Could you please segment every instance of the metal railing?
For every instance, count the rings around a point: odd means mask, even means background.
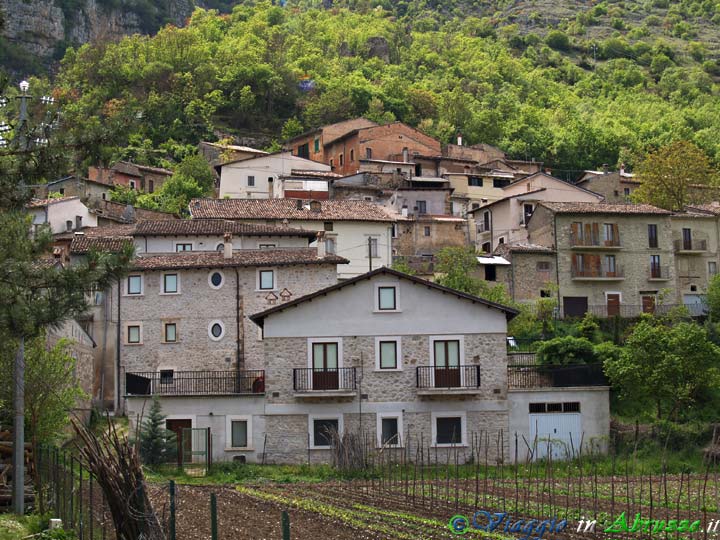
[[[480,385],[480,365],[467,365],[462,366],[443,368],[432,366],[422,366],[416,368],[416,380],[417,388],[421,389],[444,388],[478,388]]]
[[[241,371],[200,371],[126,372],[126,394],[139,396],[162,395],[168,396],[189,395],[221,395],[244,394],[262,394],[265,390],[265,381],[264,370],[245,370]]]
[[[707,251],[707,239],[696,238],[686,239],[678,239],[674,240],[674,249],[676,252],[681,251]]]
[[[317,392],[343,390],[351,391],[356,389],[356,368],[350,368],[319,369],[313,368],[302,368],[293,370],[293,387],[296,392]]]
[[[603,264],[604,265],[580,268],[575,267],[571,268],[571,277],[576,279],[579,278],[585,279],[600,278],[624,278],[624,268],[620,265],[615,265],[613,268]]]
[[[649,279],[669,279],[670,277],[669,266],[662,266],[651,264],[649,270]]]
[[[607,386],[609,383],[603,371],[601,364],[589,364],[585,365],[551,366],[508,366],[508,388],[513,389],[573,387],[588,386]]]
[[[608,238],[601,235],[592,235],[588,236],[583,234],[577,234],[571,233],[570,240],[571,247],[605,247],[610,248],[621,247],[620,237],[616,237]]]
[[[535,365],[537,361],[537,352],[518,352],[508,351],[507,356],[507,360],[508,366],[522,366]]]
[[[482,222],[477,223],[477,233],[482,233],[491,231],[490,230],[490,225],[488,222],[487,225],[484,221],[480,221]]]

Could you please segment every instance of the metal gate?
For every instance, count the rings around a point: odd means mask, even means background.
[[[186,472],[198,475],[205,475],[212,462],[211,431],[209,427],[207,428],[183,428],[178,441],[177,440],[178,450],[179,466],[183,468]]]

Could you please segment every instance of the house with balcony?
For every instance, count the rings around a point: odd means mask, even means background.
[[[676,275],[671,212],[648,205],[564,202],[541,202],[527,224],[530,243],[555,249],[558,293],[557,292],[561,315],[567,317],[582,317],[587,311],[601,317],[635,316],[642,312],[654,312],[661,303],[676,304],[675,293],[666,294],[667,290],[674,291]]]
[[[385,447],[403,448],[413,457],[422,445],[443,459],[456,450],[461,463],[470,457],[471,443],[482,433],[505,433],[504,448],[491,448],[489,458],[513,461],[509,442],[517,433],[520,440],[551,433],[564,438],[606,436],[609,428],[608,390],[605,379],[598,376],[596,366],[568,375],[526,364],[533,361],[524,356],[521,374],[509,370],[506,346],[507,321],[518,313],[513,309],[383,267],[249,317],[261,328],[265,354],[265,416],[253,420],[254,437],[263,439],[266,463],[330,462],[333,435],[354,435],[378,449]],[[584,388],[599,388],[597,394],[586,394]],[[546,415],[538,420],[533,413]]]
[[[118,409],[127,413],[132,425],[138,423],[152,396],[159,396],[169,427],[180,434],[187,428],[211,428],[215,458],[231,459],[234,451],[261,448],[260,440],[240,437],[240,426],[233,423],[256,416],[263,411],[265,387],[264,357],[257,327],[248,319],[248,315],[289,301],[337,282],[337,266],[348,262],[345,258],[324,253],[322,243],[319,248],[295,247],[292,236],[276,236],[274,241],[282,245],[271,247],[234,249],[233,235],[227,231],[220,251],[183,250],[176,252],[142,253],[136,258],[128,275],[121,282],[115,313],[119,330],[118,369],[120,388]],[[290,242],[289,247],[282,247],[284,237]]]
[[[500,244],[528,243],[527,225],[537,205],[544,201],[588,203],[598,203],[604,200],[602,196],[544,173],[536,173],[503,187],[504,197],[471,210],[468,213],[471,241],[480,252],[492,253]]]

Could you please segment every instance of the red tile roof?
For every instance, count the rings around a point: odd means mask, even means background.
[[[513,244],[502,244],[497,247],[494,252],[495,254],[516,253],[532,253],[551,254],[556,253],[554,249],[550,247],[535,244],[519,243],[515,243]]]
[[[349,200],[333,200],[313,201],[313,205],[319,204],[318,211],[311,210],[307,202],[301,209],[297,208],[298,200],[288,199],[193,199],[190,203],[189,208],[193,218],[216,219],[231,219],[238,220],[253,219],[280,220],[349,221],[392,222],[396,220],[392,213],[380,206],[370,202]]]
[[[85,254],[92,250],[115,252],[120,252],[128,246],[133,244],[133,237],[97,237],[81,235],[76,235],[72,240],[70,246],[70,253],[75,254]]]
[[[621,204],[599,203],[563,202],[543,202],[538,203],[556,213],[567,214],[617,214],[640,215],[670,215],[672,212],[653,206],[646,204]]]
[[[715,215],[720,215],[720,202],[714,201],[709,203],[703,204],[696,204],[690,205],[686,208],[690,211],[698,211],[708,213]]]
[[[348,259],[334,255],[328,255],[319,259],[316,249],[310,248],[277,249],[245,250],[234,251],[232,258],[225,258],[223,252],[189,252],[177,254],[142,256],[136,258],[133,265],[136,270],[196,269],[203,268],[272,266],[304,265],[309,264],[349,264]]]
[[[61,197],[42,199],[33,199],[27,203],[26,208],[36,208],[48,206],[48,204],[53,204],[59,202],[63,202],[74,199],[79,199],[79,196],[71,196],[67,197]]]
[[[211,219],[193,219],[189,220],[149,220],[136,223],[134,236],[163,236],[186,235],[198,235],[221,236],[226,232],[242,236],[294,236],[314,239],[317,235],[316,231],[305,230],[295,228],[241,223],[234,221]]]

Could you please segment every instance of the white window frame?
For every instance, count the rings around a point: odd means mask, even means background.
[[[124,341],[125,346],[136,346],[143,345],[143,326],[142,322],[138,321],[127,321],[124,326]],[[129,328],[135,326],[139,327],[139,342],[129,342]]]
[[[400,308],[400,282],[379,282],[374,284],[374,301],[373,299],[375,313],[398,313],[403,311]],[[382,309],[381,311],[379,304],[379,288],[390,287],[395,288],[395,310]]]
[[[256,275],[256,292],[264,292],[273,291],[277,290],[277,270],[274,268],[258,268]],[[272,288],[268,289],[261,288],[261,273],[269,271],[273,273],[273,284]]]
[[[252,415],[228,415],[226,418],[226,432],[225,451],[253,451]],[[236,447],[232,446],[232,421],[245,421],[247,424],[247,446],[243,447]]]
[[[323,337],[321,338],[307,338],[307,365],[311,370],[313,367],[313,344],[318,343],[337,343],[338,359],[338,369],[343,368],[343,338],[339,337]]]
[[[403,448],[404,446],[403,414],[401,410],[400,412],[378,413],[376,415],[377,445],[378,449],[382,447],[382,419],[387,418],[393,418],[397,419],[399,442],[396,444],[387,445],[386,447],[395,448]]]
[[[126,276],[124,280],[124,285],[123,296],[136,297],[144,296],[144,274],[133,273]],[[129,293],[129,277],[140,277],[140,293]]]
[[[161,321],[162,327],[162,333],[161,338],[162,338],[161,342],[164,344],[175,344],[179,342],[178,335],[178,325],[177,321],[173,320],[174,321]],[[169,324],[175,325],[175,341],[166,341],[166,325]]]
[[[384,372],[395,372],[403,370],[402,363],[402,355],[401,336],[379,336],[375,338],[375,371]],[[394,341],[396,344],[396,368],[381,368],[381,355],[380,342]]]
[[[208,337],[213,341],[218,342],[222,340],[225,336],[226,330],[223,321],[219,320],[211,320],[208,325]],[[222,334],[218,337],[213,336],[211,329],[215,324],[219,324],[222,329]]]
[[[179,244],[180,245],[190,245],[191,247],[190,251],[195,251],[195,247],[194,242],[181,241],[177,241],[173,243],[173,249],[175,253],[184,253],[188,251],[188,250],[183,250],[178,252],[177,248]]]
[[[459,362],[458,366],[460,369],[461,387],[464,387],[465,381],[465,370],[461,369],[466,365],[465,360],[464,335],[434,335],[429,337],[429,367],[435,367],[435,360],[434,356],[435,348],[434,346],[436,341],[459,341]],[[430,369],[432,387],[435,387],[435,369]]]
[[[257,249],[276,249],[278,244],[274,243],[262,243],[258,242]]]
[[[623,301],[623,296],[622,291],[604,291],[605,303],[607,306],[607,301],[608,295],[612,294],[615,295],[615,294],[619,295],[619,300],[621,305]]]
[[[225,277],[223,272],[219,270],[211,270],[208,274],[208,284],[210,288],[216,290],[220,289],[224,286],[225,282]],[[221,278],[221,281],[220,285],[216,286],[212,283],[212,277],[215,273],[220,274]]]
[[[431,412],[431,427],[432,447],[441,448],[467,447],[467,419],[465,411],[452,411],[448,412]],[[453,444],[451,443],[437,443],[437,418],[448,418],[450,417],[460,417],[461,421],[461,442]]]
[[[308,415],[308,432],[310,435],[310,449],[327,450],[331,449],[331,446],[316,446],[314,442],[314,420],[338,420],[338,431],[341,436],[344,432],[343,414],[316,414],[314,415]]]
[[[161,289],[160,295],[177,295],[181,294],[181,277],[180,272],[176,271],[170,272],[161,272],[160,290]],[[165,275],[176,275],[177,290],[174,292],[165,292]]]

